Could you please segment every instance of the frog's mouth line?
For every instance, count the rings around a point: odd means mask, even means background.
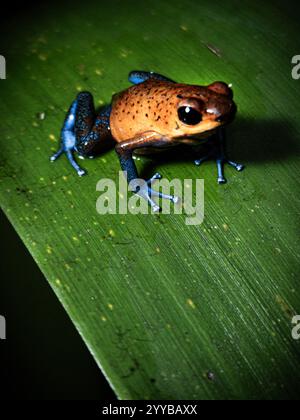
[[[181,140],[179,141],[185,140],[189,141],[202,142],[209,139],[209,138],[215,134],[219,127],[219,126],[212,130],[208,130],[202,133],[189,135],[185,135],[179,138]]]

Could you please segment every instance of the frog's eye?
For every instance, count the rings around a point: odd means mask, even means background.
[[[178,108],[178,116],[180,120],[181,121],[188,125],[195,125],[201,122],[202,118],[202,116],[200,112],[194,108],[189,106],[183,106]]]

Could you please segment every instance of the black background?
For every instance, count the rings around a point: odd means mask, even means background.
[[[0,366],[2,390],[0,394],[0,399],[13,400],[96,400],[111,399],[116,398],[72,323],[29,253],[2,212],[0,217],[1,246],[0,283],[0,315],[5,316],[7,325],[7,340],[0,340]]]

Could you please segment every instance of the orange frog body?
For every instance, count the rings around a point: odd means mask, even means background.
[[[215,82],[207,86],[200,86],[176,83],[164,76],[152,72],[134,71],[129,74],[129,79],[134,85],[123,91],[114,95],[110,106],[106,107],[96,114],[94,108],[92,95],[87,92],[80,92],[72,104],[67,115],[62,129],[61,140],[61,148],[50,160],[55,160],[65,152],[71,164],[80,176],[85,174],[74,159],[73,152],[77,152],[83,156],[91,157],[100,151],[105,138],[110,135],[117,143],[116,148],[122,169],[127,175],[127,181],[134,185],[134,181],[139,178],[132,154],[149,152],[183,143],[192,145],[199,144],[202,139],[212,138],[211,149],[208,154],[195,161],[198,166],[209,157],[215,156],[218,170],[218,183],[226,182],[223,171],[224,163],[227,163],[239,171],[243,169],[242,165],[229,160],[225,157],[223,126],[231,122],[235,115],[236,109],[231,88],[225,82]],[[136,193],[143,196],[155,208],[150,194],[154,192],[149,185],[145,188],[133,188]],[[161,175],[155,174],[148,183]]]
[[[110,119],[111,134],[118,143],[130,139],[147,132],[154,132],[163,137],[170,142],[176,144],[190,137],[207,137],[214,133],[216,129],[234,117],[236,107],[232,99],[232,91],[227,85],[221,82],[217,82],[207,87],[173,83],[174,82],[149,79],[144,82],[131,87],[113,97]]]

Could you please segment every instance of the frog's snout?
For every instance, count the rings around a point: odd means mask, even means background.
[[[213,83],[208,86],[209,91],[213,92],[213,96],[210,96],[206,107],[206,112],[210,117],[210,119],[220,123],[226,123],[232,120],[236,114],[237,108],[233,100],[233,92],[230,86],[223,82],[218,81]]]
[[[222,123],[228,122],[232,120],[236,114],[237,108],[235,104],[232,100],[227,100],[223,102],[219,101],[214,104],[209,104],[206,110],[206,113],[212,117],[215,121]]]
[[[228,122],[232,120],[236,114],[237,108],[234,102],[232,101],[231,101],[227,104],[228,105],[221,110],[221,115],[215,120],[218,122]]]

